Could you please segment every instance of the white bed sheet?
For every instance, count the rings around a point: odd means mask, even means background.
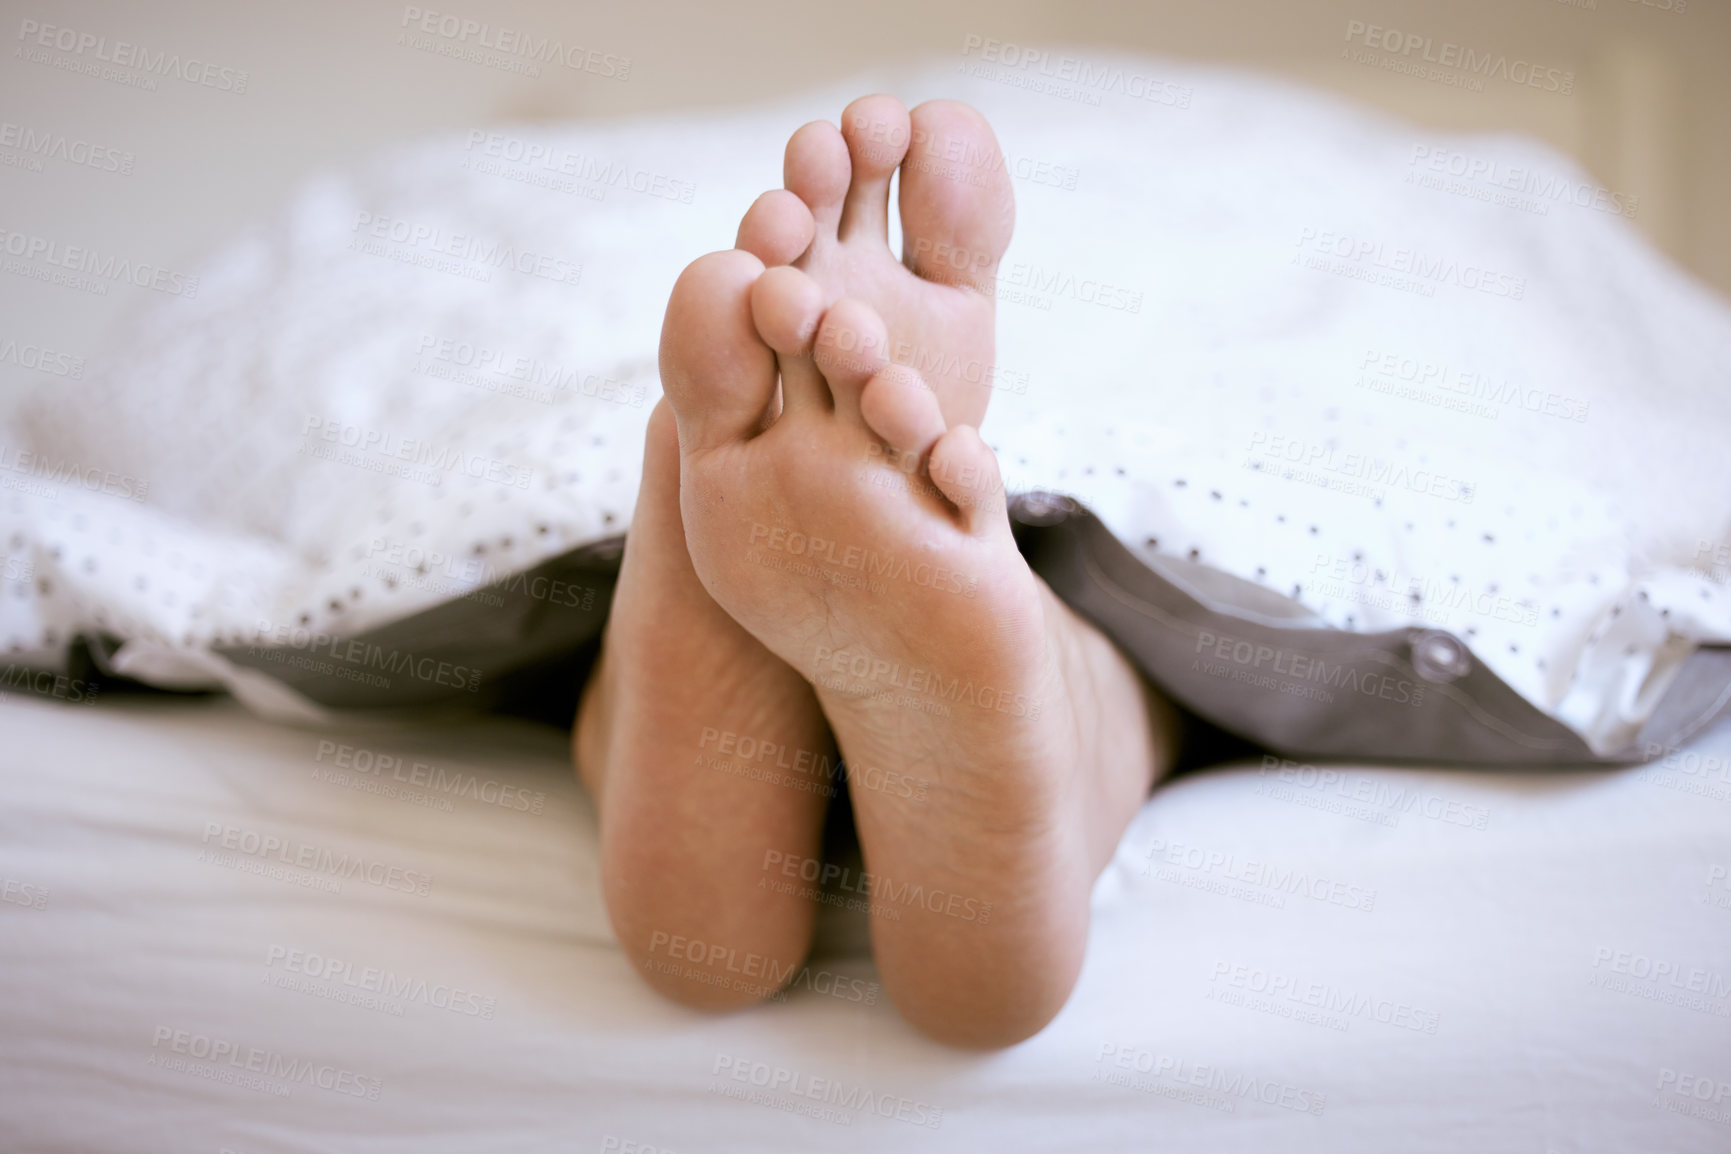
[[[6,1151],[761,1151],[765,1150],[1722,1151],[1731,1146],[1731,786],[1731,729],[1719,728],[1674,766],[1542,776],[1336,768],[1337,778],[1253,766],[1205,772],[1158,791],[1097,887],[1089,961],[1072,1001],[1048,1031],[1002,1054],[960,1054],[921,1040],[887,1006],[801,991],[784,1003],[717,1018],[664,1003],[630,973],[607,928],[597,884],[594,813],[571,774],[561,733],[501,719],[319,731],[272,726],[227,701],[110,701],[64,706],[12,695],[0,702],[0,1131]],[[367,861],[337,892],[236,867],[258,855],[209,858],[230,828]],[[368,968],[392,972],[400,996],[367,1006],[291,986],[316,953],[364,985]],[[390,797],[322,778],[321,741],[403,758],[359,780],[421,795]],[[811,963],[851,993],[874,990],[868,957],[835,953]],[[724,1096],[735,1069],[814,1096],[765,1104]],[[410,783],[416,761],[466,776],[446,792]],[[1278,981],[1279,995],[1252,1005],[1253,989]],[[222,1042],[238,1060],[193,1057]]]

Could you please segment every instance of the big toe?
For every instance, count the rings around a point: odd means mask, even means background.
[[[936,100],[919,105],[911,112],[911,142],[902,170],[899,197],[904,264],[925,279],[990,292],[1014,228],[1015,206],[1007,166],[990,125],[978,111],[960,101]]]
[[[775,355],[760,337],[754,323],[751,301],[753,287],[765,270],[757,256],[735,249],[707,254],[690,264],[678,279],[670,297],[661,337],[660,365],[663,388],[673,407],[682,449],[688,452],[748,438],[763,425],[777,382]]]

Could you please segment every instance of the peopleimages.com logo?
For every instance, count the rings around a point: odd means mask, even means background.
[[[1511,59],[1506,53],[1483,51],[1448,40],[1439,41],[1426,34],[1404,31],[1358,20],[1348,20],[1345,35],[1349,54],[1355,45],[1366,51],[1366,58],[1357,61],[1460,86],[1462,80],[1476,81],[1472,89],[1480,90],[1485,79],[1492,79],[1566,95],[1573,94],[1574,72],[1545,66],[1520,58]],[[1374,53],[1386,54],[1380,60]]]
[[[120,79],[124,77],[107,75],[115,69],[127,69],[144,74],[133,86],[155,91],[155,78],[175,78],[194,85],[243,95],[247,90],[249,72],[162,50],[155,50],[130,42],[30,19],[21,19],[17,39],[25,45],[17,53],[24,58],[76,72],[91,72],[106,79]],[[67,55],[57,59],[40,50],[48,48]]]
[[[519,73],[533,78],[540,76],[540,65],[561,66],[569,70],[620,81],[629,80],[632,58],[564,42],[558,38],[411,5],[403,8],[399,43],[410,47]]]

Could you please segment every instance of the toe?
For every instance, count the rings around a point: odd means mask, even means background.
[[[903,263],[926,279],[990,292],[1014,226],[1014,199],[1006,166],[995,137],[984,117],[970,106],[956,101],[929,101],[911,111],[911,144],[900,182],[899,207],[903,233]]]
[[[824,312],[823,292],[817,282],[804,272],[786,265],[766,270],[751,289],[752,315],[759,336],[775,351],[780,372],[785,413],[794,413],[815,407],[827,412],[831,394],[813,361],[813,343]]]
[[[964,522],[970,532],[983,533],[995,528],[1008,532],[1008,520],[1004,513],[1003,485],[996,457],[973,426],[959,425],[942,435],[932,447],[928,463],[928,474],[933,483],[962,513]]]
[[[946,427],[936,396],[916,371],[906,366],[891,363],[873,376],[865,385],[860,396],[860,411],[865,423],[894,450],[894,460],[918,462],[944,432]]]
[[[887,330],[883,321],[874,309],[856,298],[844,297],[830,306],[823,318],[814,343],[814,360],[828,385],[838,417],[860,419],[859,397],[866,383],[889,363]]]
[[[752,287],[752,316],[759,335],[780,356],[809,356],[824,310],[821,289],[812,277],[800,270],[787,266],[767,269]]]
[[[741,221],[735,247],[750,253],[770,268],[790,264],[806,251],[814,237],[815,225],[811,211],[797,195],[785,189],[767,191],[756,200]]]
[[[852,176],[845,200],[839,228],[841,239],[864,238],[887,244],[887,219],[890,179],[906,154],[910,138],[910,117],[903,104],[893,96],[878,94],[855,99],[843,112],[842,133],[848,149]]]
[[[687,267],[673,288],[664,321],[660,350],[660,368],[664,392],[673,406],[682,451],[704,450],[752,436],[761,425],[776,388],[775,355],[759,336],[752,318],[751,291],[765,270],[759,258],[738,249],[706,254]]]
[[[850,176],[848,148],[838,128],[825,121],[816,121],[799,128],[788,141],[784,162],[784,181],[786,188],[802,200],[813,215],[816,234],[821,238],[833,238],[837,233]]]

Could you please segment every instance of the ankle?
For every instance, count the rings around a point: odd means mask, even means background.
[[[1074,711],[1078,774],[1072,798],[1076,805],[1076,827],[1084,833],[1093,867],[1089,878],[1096,877],[1110,860],[1125,829],[1146,800],[1155,782],[1169,772],[1177,725],[1176,713],[1110,640],[1062,602],[1041,582],[1052,646],[1057,654],[1069,707]]]

